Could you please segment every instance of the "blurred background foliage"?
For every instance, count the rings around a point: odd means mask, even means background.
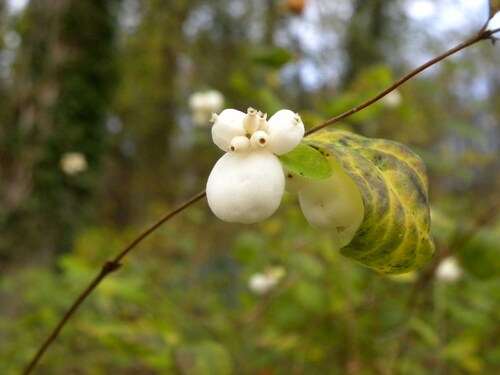
[[[197,121],[189,105],[192,94],[215,89],[223,95],[226,107],[245,110],[249,105],[270,113],[285,107],[299,112],[309,128],[370,98],[410,69],[459,42],[480,28],[487,17],[487,2],[476,16],[461,2],[392,0],[333,2],[322,0],[194,0],[190,1],[164,0],[31,0],[16,8],[14,1],[0,0],[0,366],[3,374],[18,374],[75,298],[104,264],[150,223],[203,188],[209,171],[221,152],[211,143],[208,121]],[[428,165],[436,256],[422,271],[397,277],[381,277],[341,257],[325,233],[315,231],[304,221],[294,196],[286,196],[280,210],[270,219],[257,225],[246,226],[219,222],[201,202],[162,227],[125,260],[123,268],[103,282],[72,320],[36,369],[37,374],[432,374],[491,374],[500,372],[499,322],[500,282],[500,223],[497,216],[499,202],[500,96],[499,48],[482,42],[422,74],[371,107],[337,125],[371,137],[389,138],[408,145],[423,157]]]

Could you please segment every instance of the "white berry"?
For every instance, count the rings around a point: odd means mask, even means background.
[[[299,116],[290,110],[280,110],[269,119],[267,123],[269,128],[268,132],[270,139],[268,147],[270,151],[277,155],[281,155],[289,152],[299,144],[303,137],[305,131],[304,126]]]
[[[305,217],[311,225],[320,229],[328,230],[332,232],[337,245],[341,247],[350,242],[363,220],[364,216],[364,206],[360,191],[355,183],[352,179],[340,166],[333,158],[329,158],[333,173],[331,177],[323,180],[303,180],[298,194],[299,198],[299,202]]]
[[[211,116],[214,121],[214,125],[212,127],[212,139],[215,144],[224,151],[227,151],[233,138],[237,136],[244,136],[246,133],[242,125],[242,122],[245,116],[243,112],[233,109],[226,109],[218,115]]]
[[[241,153],[227,153],[220,158],[215,165],[208,179],[206,190],[208,203],[214,214],[222,220],[229,222],[252,223],[264,220],[273,214],[279,206],[284,191],[285,181],[283,170],[279,159],[274,155],[266,151]]]

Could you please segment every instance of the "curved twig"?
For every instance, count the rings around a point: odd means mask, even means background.
[[[337,116],[332,118],[321,124],[308,130],[305,134],[305,136],[309,135],[346,118],[360,111],[376,102],[392,91],[394,90],[410,79],[435,64],[460,51],[482,40],[486,40],[486,39],[494,41],[493,34],[499,31],[498,29],[492,30],[484,30],[484,27],[479,33],[462,43],[442,54],[434,58],[420,66],[401,78],[392,85],[371,99]]]

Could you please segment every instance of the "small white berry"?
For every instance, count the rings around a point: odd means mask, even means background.
[[[452,256],[449,256],[442,260],[439,264],[436,270],[436,275],[435,273],[436,279],[441,281],[450,283],[455,282],[462,276],[462,270],[456,258]]]
[[[268,120],[268,124],[269,128],[268,133],[270,137],[269,144],[269,150],[278,156],[289,152],[299,144],[303,137],[305,131],[304,126],[299,116],[289,110],[280,110]]]
[[[212,127],[212,139],[215,144],[224,151],[227,151],[233,138],[237,136],[244,136],[246,133],[242,125],[242,121],[245,116],[243,112],[233,109],[226,109],[217,116],[213,126]]]
[[[252,147],[252,148],[257,149],[263,148],[267,146],[269,142],[269,135],[265,132],[261,130],[259,130],[252,134],[252,135],[250,139],[250,143]]]
[[[256,273],[251,276],[248,282],[248,286],[251,291],[256,294],[264,294],[270,291],[277,286],[280,281],[286,274],[286,270],[281,266],[273,266],[268,268],[262,273]]]
[[[69,152],[62,155],[60,162],[60,167],[63,171],[65,173],[69,175],[73,175],[77,174],[86,170],[88,166],[86,160],[85,155],[79,152]]]
[[[240,152],[248,150],[250,147],[250,141],[247,136],[237,136],[232,139],[230,145],[228,149],[228,151],[235,152]]]
[[[277,285],[278,281],[277,279],[265,274],[261,273],[256,273],[249,278],[248,284],[249,290],[258,295],[266,294],[273,289]]]

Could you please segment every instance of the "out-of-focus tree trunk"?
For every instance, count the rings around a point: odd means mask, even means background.
[[[345,42],[345,50],[347,57],[347,68],[343,78],[345,84],[349,83],[362,70],[374,64],[388,62],[387,55],[395,52],[397,39],[397,36],[391,34],[391,29],[394,29],[398,16],[395,8],[397,1],[393,0],[356,0],[354,3],[353,15],[347,28],[347,32]],[[391,50],[387,50],[382,43],[386,46],[391,46]]]
[[[138,220],[146,214],[151,202],[162,202],[167,204],[176,200],[178,173],[175,166],[179,161],[171,151],[172,136],[178,129],[177,113],[176,109],[181,99],[178,88],[179,74],[179,61],[186,44],[183,38],[183,25],[193,6],[193,2],[177,1],[159,1],[152,0],[141,3],[139,28],[124,35],[124,46],[120,61],[123,76],[118,92],[116,106],[119,117],[124,129],[116,146],[112,174],[107,180],[105,197],[112,191],[112,199],[106,212],[117,223],[123,225],[129,223],[132,218]],[[122,182],[119,187],[112,179],[120,177]]]
[[[99,169],[99,162],[102,151],[106,105],[113,79],[112,47],[113,35],[113,20],[109,11],[109,1],[92,0],[83,2],[76,0],[31,0],[19,23],[22,42],[19,49],[14,72],[12,102],[3,130],[1,141],[1,153],[0,174],[2,178],[0,201],[2,234],[0,242],[0,254],[15,261],[52,264],[57,253],[69,250],[75,232],[80,224],[89,216],[94,181]],[[78,174],[70,174],[61,169],[60,164],[63,154],[77,152],[84,156],[89,168]]]

